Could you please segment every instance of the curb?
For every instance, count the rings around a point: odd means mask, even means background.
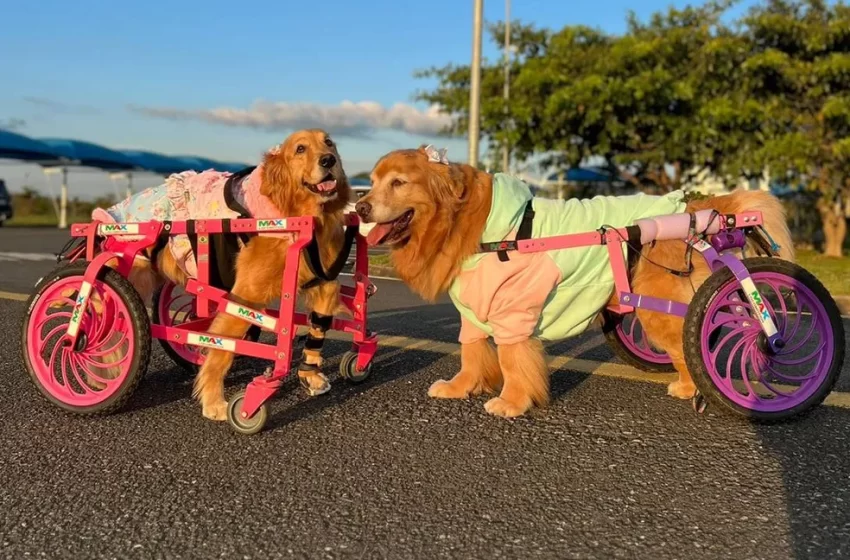
[[[845,296],[833,296],[834,299],[842,315],[850,315],[850,296]]]

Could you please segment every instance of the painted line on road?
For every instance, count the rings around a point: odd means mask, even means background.
[[[29,299],[29,295],[27,294],[0,291],[0,299],[12,300],[17,301],[26,301]]]
[[[32,253],[10,252],[0,252],[0,261],[56,261],[56,255],[48,253]]]
[[[626,365],[564,356],[548,356],[548,363],[550,368],[631,381],[642,382],[666,385],[678,378],[678,374],[658,373],[646,373]],[[378,343],[380,347],[387,347],[402,350],[417,350],[437,353],[445,355],[460,356],[460,344],[443,342],[395,335],[397,336],[378,337]],[[827,406],[850,409],[850,392],[833,391],[823,402]],[[326,338],[330,340],[349,341],[351,337],[335,332],[329,332]]]
[[[548,356],[548,363],[551,368],[631,381],[659,384],[668,384],[677,379],[677,374],[647,373],[625,365],[565,356]],[[380,347],[402,350],[417,350],[455,356],[460,356],[460,345],[456,343],[422,339],[398,335],[378,337],[378,343]],[[823,402],[828,406],[850,409],[850,392],[833,391]],[[30,297],[26,294],[0,291],[0,299],[26,301]],[[330,340],[350,342],[351,335],[330,330],[325,337]],[[395,315],[394,312],[386,311],[383,316]]]

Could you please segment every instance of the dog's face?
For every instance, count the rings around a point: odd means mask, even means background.
[[[424,149],[400,150],[387,154],[376,165],[371,174],[372,187],[369,193],[357,202],[356,211],[365,223],[377,222],[366,239],[370,245],[380,245],[401,246],[417,233],[423,233],[441,211],[456,208],[459,194],[463,191],[462,179],[453,168],[447,165],[430,161]]]
[[[297,131],[289,136],[283,143],[266,154],[264,161],[273,185],[268,185],[270,198],[276,199],[272,190],[278,185],[288,187],[286,195],[300,200],[309,199],[323,207],[325,211],[344,207],[349,202],[350,190],[335,143],[325,131],[316,129]]]

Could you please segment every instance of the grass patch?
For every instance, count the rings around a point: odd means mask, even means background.
[[[797,263],[816,276],[830,292],[833,296],[842,295],[850,295],[850,257],[827,257],[815,251],[809,250],[798,250],[797,255]]]
[[[392,266],[391,260],[389,254],[374,254],[369,256],[369,261],[370,265],[377,266]]]
[[[15,215],[12,219],[5,222],[3,227],[58,227],[58,219],[52,215],[35,215],[19,216]],[[80,222],[87,223],[91,221],[90,216],[68,216],[68,224],[76,223]]]

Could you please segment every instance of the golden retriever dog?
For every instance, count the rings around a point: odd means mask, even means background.
[[[449,163],[444,155],[427,146],[414,150],[397,150],[382,157],[371,172],[372,190],[357,203],[357,211],[363,221],[376,223],[368,238],[370,245],[389,245],[395,269],[408,286],[426,300],[433,301],[447,291],[461,311],[461,370],[452,379],[436,381],[428,390],[431,398],[465,398],[473,394],[501,392],[484,405],[488,413],[509,418],[522,415],[535,405],[545,405],[549,399],[549,377],[543,346],[535,333],[545,322],[543,307],[547,294],[553,294],[564,271],[553,271],[546,252],[532,253],[509,252],[496,260],[496,253],[478,254],[481,241],[494,242],[513,238],[517,230],[502,237],[481,239],[491,227],[490,217],[505,211],[512,191],[496,192],[494,179],[504,181],[506,176],[494,176],[467,165]],[[793,251],[782,205],[767,192],[737,191],[728,195],[688,202],[686,213],[711,208],[723,214],[758,209],[763,213],[766,228],[782,248],[781,257],[792,261]],[[641,258],[630,272],[633,292],[687,303],[710,273],[704,261],[695,255],[690,278],[675,275]],[[670,355],[680,378],[669,386],[668,393],[677,398],[691,398],[696,390],[683,356],[683,318],[639,309],[637,315],[650,342]],[[590,300],[594,306],[566,336],[578,334],[600,315],[607,302],[616,303],[612,279],[599,286],[579,284],[569,309]],[[641,253],[656,264],[681,271],[685,261],[685,244],[676,239],[645,245]],[[491,259],[493,273],[482,276],[465,292],[455,292],[455,281],[468,271],[473,258]],[[573,205],[575,222],[587,219],[582,209],[617,203],[618,197],[601,197]],[[582,266],[610,268],[607,250],[603,247]],[[651,204],[650,210],[657,210],[667,197],[644,197],[629,197],[628,204]],[[462,296],[472,300],[482,294],[486,302],[465,314],[458,302]],[[580,231],[591,231],[603,226],[624,227],[630,223],[602,223],[580,226]],[[491,324],[497,348],[492,346],[482,324]],[[515,303],[536,290],[536,304]],[[555,203],[534,198],[535,208]],[[515,282],[516,292],[506,292],[509,283]],[[498,209],[493,201],[497,194],[501,197]],[[562,254],[569,259],[568,252],[583,249],[565,249]],[[651,215],[673,213],[668,209]],[[544,214],[542,221],[555,219]]]
[[[275,217],[313,216],[316,220],[315,234],[323,267],[326,271],[336,259],[344,245],[344,210],[350,198],[350,189],[336,145],[325,131],[313,129],[295,132],[280,145],[266,153],[262,162],[250,176],[261,185],[258,190],[273,207],[276,216],[253,216],[258,218]],[[238,251],[235,262],[235,279],[231,291],[231,299],[245,305],[261,309],[280,296],[281,282],[286,265],[287,250],[293,239],[291,235],[273,237],[253,236]],[[338,281],[319,283],[302,291],[305,305],[312,318],[308,338],[314,341],[303,352],[298,374],[302,383],[311,395],[323,394],[331,387],[321,371],[321,346],[334,312],[345,311],[340,304]],[[201,402],[203,417],[219,421],[226,420],[226,402],[224,396],[224,380],[235,355],[225,351],[210,349],[194,383],[194,396]],[[162,250],[152,254],[150,248],[147,253],[157,264],[153,268],[149,259],[137,258],[129,279],[146,302],[164,279],[185,287],[188,277],[185,268],[178,263],[172,251]],[[245,335],[250,326],[248,322],[224,313],[214,316],[209,333],[239,339]],[[302,251],[298,282],[300,287],[315,278]]]

